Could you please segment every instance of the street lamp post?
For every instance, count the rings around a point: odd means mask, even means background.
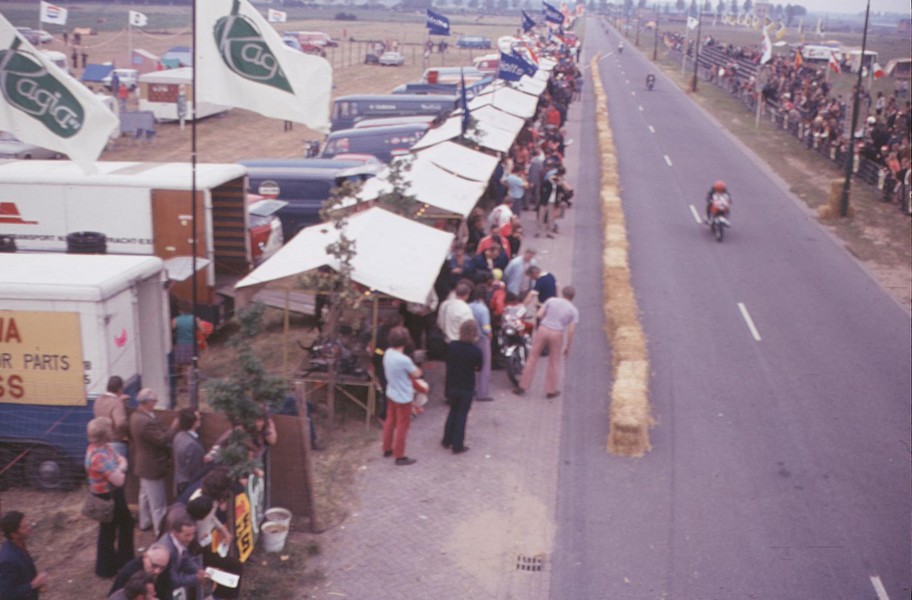
[[[694,69],[691,88],[692,92],[696,92],[697,90],[698,71],[700,47],[701,43],[702,6],[701,4],[698,16],[698,24],[696,37],[694,45]]]
[[[849,198],[855,151],[855,131],[858,118],[859,108],[859,97],[861,92],[863,67],[866,48],[866,41],[868,29],[870,6],[870,0],[867,0],[862,46],[858,71],[857,84],[854,93],[852,115],[851,121],[849,125],[849,144],[847,149],[845,167],[845,177],[840,204],[839,213],[842,218],[848,216],[849,202]]]

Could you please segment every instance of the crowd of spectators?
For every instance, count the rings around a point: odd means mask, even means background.
[[[883,199],[900,205],[904,212],[909,213],[910,180],[912,109],[908,96],[908,86],[896,85],[891,93],[880,91],[873,93],[864,84],[859,91],[855,85],[849,94],[835,93],[830,79],[838,76],[827,63],[811,63],[798,55],[798,48],[788,55],[774,54],[762,71],[758,71],[762,54],[758,46],[747,48],[718,42],[709,35],[701,40],[701,61],[708,62],[704,72],[707,79],[728,90],[734,95],[754,102],[757,97],[757,76],[763,83],[760,90],[761,112],[772,112],[779,122],[807,146],[836,161],[843,162],[848,151],[850,140],[848,124],[852,115],[854,92],[859,96],[859,118],[854,127],[855,151],[858,157],[855,169],[861,178],[883,190]],[[666,47],[692,55],[694,42],[677,33],[665,33]],[[844,57],[838,64],[839,71],[848,70]]]

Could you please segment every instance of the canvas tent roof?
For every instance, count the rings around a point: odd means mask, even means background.
[[[114,68],[112,64],[88,64],[85,69],[80,79],[84,82],[101,82]]]
[[[469,102],[469,107],[472,111],[483,106],[491,105],[498,109],[524,119],[532,118],[535,114],[538,98],[511,88],[501,88],[494,91],[484,91]]]
[[[462,115],[450,118],[438,127],[430,130],[417,142],[412,147],[412,151],[419,150],[457,138],[461,135],[462,129]],[[505,130],[480,123],[479,128],[484,134],[479,137],[469,132],[468,138],[482,147],[498,152],[507,152],[515,139],[515,135]]]
[[[428,160],[447,171],[464,178],[485,182],[489,180],[499,160],[492,155],[477,151],[457,143],[448,141],[426,148],[415,154],[421,158]]]
[[[413,155],[411,167],[408,171],[401,173],[407,185],[407,193],[413,195],[417,201],[439,208],[464,218],[471,212],[487,186],[487,182],[463,178],[445,170],[427,158],[417,155]],[[366,181],[361,189],[354,198],[343,200],[343,206],[351,206],[356,199],[365,202],[369,202],[392,190],[393,186],[388,180],[389,171]],[[404,157],[395,159],[402,162]]]
[[[356,241],[352,277],[354,281],[368,288],[408,302],[426,303],[442,264],[448,254],[454,235],[375,207],[349,217],[345,231],[347,236]],[[324,223],[303,229],[274,255],[258,267],[237,284],[238,289],[298,275],[325,265],[338,269],[338,260],[326,251],[328,245],[338,240],[339,232],[332,224]]]

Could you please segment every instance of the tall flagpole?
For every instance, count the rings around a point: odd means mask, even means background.
[[[698,23],[695,42],[694,45],[694,68],[691,89],[692,92],[697,92],[697,87],[698,73],[699,55],[701,43],[702,4],[698,16]]]
[[[193,0],[191,13],[192,23],[193,59],[191,86],[192,101],[190,105],[191,131],[191,217],[192,221],[191,244],[192,252],[191,261],[192,281],[193,353],[189,379],[190,395],[190,408],[198,409],[198,381],[197,377],[199,346],[197,339],[197,322],[196,313],[198,298],[197,245],[198,209],[196,200],[197,192],[197,148],[196,125],[197,79],[197,54],[196,50],[198,47],[197,32],[196,6],[197,0]]]
[[[845,177],[842,194],[840,201],[840,216],[845,218],[848,214],[849,204],[849,196],[854,163],[854,158],[856,150],[855,145],[855,134],[859,111],[859,97],[861,93],[863,65],[865,53],[870,9],[870,0],[868,0],[866,10],[861,54],[856,87],[854,93],[852,116],[850,124],[849,139],[849,144],[847,150],[845,164]]]

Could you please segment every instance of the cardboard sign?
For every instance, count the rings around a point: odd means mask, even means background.
[[[65,312],[0,311],[0,402],[7,403],[70,406],[85,406],[85,395],[86,375],[84,371],[79,313]]]

